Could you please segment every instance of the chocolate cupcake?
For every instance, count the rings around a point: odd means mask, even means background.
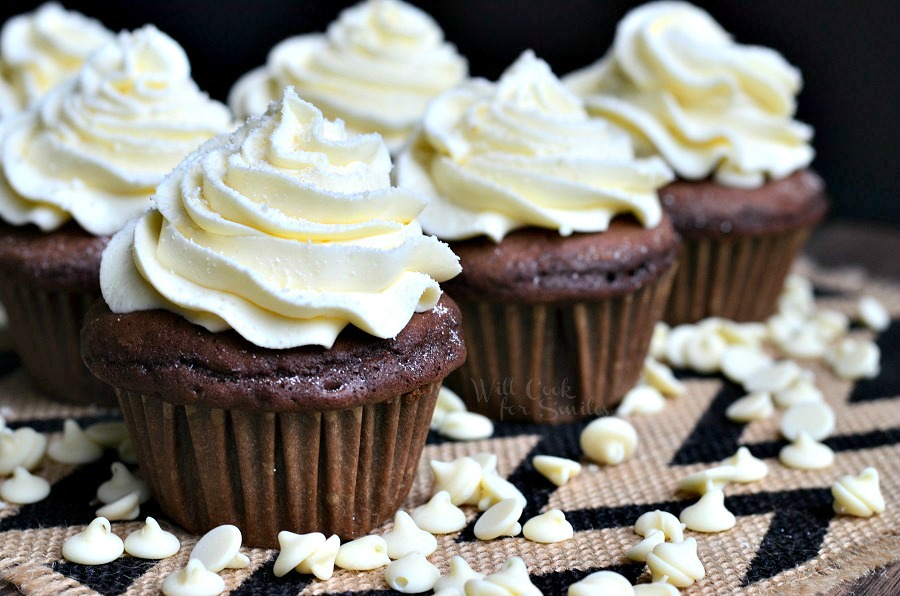
[[[761,320],[772,313],[789,267],[814,226],[823,218],[827,208],[822,180],[807,168],[813,158],[810,127],[793,119],[802,80],[799,71],[771,49],[737,44],[705,11],[683,2],[655,2],[633,9],[619,24],[613,47],[601,61],[565,78],[570,88],[585,99],[590,113],[613,121],[631,134],[640,155],[661,155],[681,178],[659,192],[664,205],[683,241],[678,272],[664,320],[674,325],[715,316],[741,321]]]
[[[100,296],[99,278],[100,256],[111,235],[150,207],[152,190],[179,161],[202,142],[232,127],[227,107],[211,100],[192,83],[187,57],[177,43],[151,26],[132,33],[123,33],[92,55],[75,80],[58,86],[40,104],[27,112],[0,121],[0,220],[0,272],[0,299],[8,312],[11,337],[33,384],[44,392],[58,399],[82,402],[115,403],[112,390],[83,368],[77,342],[85,310]]]
[[[241,526],[248,545],[277,546],[278,531],[338,533],[343,539],[362,535],[389,518],[405,498],[415,474],[442,379],[465,359],[459,311],[437,284],[459,273],[459,262],[448,246],[422,234],[417,218],[425,202],[414,193],[390,187],[391,156],[379,135],[350,136],[340,121],[332,122],[288,88],[283,100],[230,136],[216,137],[184,161],[157,189],[154,209],[113,237],[102,259],[101,280],[105,302],[89,313],[82,335],[84,361],[95,374],[115,387],[144,476],[165,513],[196,534],[226,522]]]
[[[461,260],[464,273],[444,286],[463,311],[469,359],[447,383],[462,395],[470,409],[500,419],[557,423],[599,414],[616,403],[637,381],[655,322],[660,318],[671,284],[678,241],[669,221],[663,217],[656,190],[672,178],[669,169],[658,159],[635,160],[628,137],[604,121],[589,119],[580,100],[563,87],[547,65],[528,51],[495,83],[475,79],[435,99],[426,113],[421,131],[398,160],[397,177],[400,186],[421,191],[431,199],[421,218],[424,230],[448,241]]]

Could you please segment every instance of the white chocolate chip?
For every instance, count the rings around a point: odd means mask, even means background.
[[[651,358],[646,358],[642,372],[647,384],[656,389],[661,393],[668,396],[675,397],[683,394],[686,390],[685,385],[677,379],[671,369],[666,365]]]
[[[768,336],[768,330],[765,324],[756,322],[740,323],[728,320],[723,320],[717,330],[720,335],[726,342],[730,346],[741,346],[753,348],[758,348]]]
[[[321,546],[325,544],[326,540],[324,534],[318,532],[303,534],[299,534],[287,531],[280,531],[277,536],[279,544],[279,553],[274,563],[273,574],[277,577],[283,577],[311,555]]]
[[[827,361],[838,376],[846,380],[856,380],[866,378],[876,378],[880,373],[880,349],[874,342],[865,340],[858,340],[846,337],[830,350],[826,356]]]
[[[99,516],[90,523],[85,530],[68,538],[64,543],[62,549],[62,554],[65,559],[74,563],[88,565],[97,565],[109,563],[121,556],[124,551],[124,545],[122,540],[111,532],[110,521]]]
[[[125,552],[135,557],[145,559],[164,559],[175,555],[180,550],[180,541],[175,535],[162,529],[153,517],[147,517],[142,528],[129,534],[124,541]]]
[[[423,530],[432,534],[446,534],[462,530],[467,524],[465,513],[451,502],[449,493],[441,491],[436,494],[425,504],[413,510],[412,518],[417,526]],[[389,542],[389,555],[391,554]]]
[[[745,423],[770,417],[775,411],[771,396],[768,392],[762,392],[758,393],[752,393],[737,400],[728,406],[726,410],[726,417],[733,422]]]
[[[504,564],[500,572],[488,575],[482,579],[473,579],[466,582],[465,587],[466,596],[541,596],[542,592],[532,583],[525,564],[520,557],[510,557]]]
[[[654,583],[667,575],[667,582],[677,587],[682,588],[690,587],[696,581],[705,577],[705,570],[697,555],[697,549],[696,540],[692,537],[676,543],[663,543],[656,546],[647,556],[647,565],[651,572]]]
[[[778,344],[786,340],[804,326],[808,324],[806,316],[797,313],[779,313],[769,318],[766,324],[769,337],[774,343]]]
[[[634,596],[634,588],[629,581],[623,576],[615,572],[609,571],[598,571],[587,576],[580,581],[569,586],[568,591],[568,596]]]
[[[807,324],[814,327],[826,342],[832,342],[845,334],[849,327],[849,320],[847,316],[840,312],[834,310],[826,309],[824,310],[819,310],[810,317]]]
[[[161,590],[164,596],[215,596],[225,591],[225,581],[217,574],[206,569],[201,561],[194,559],[190,559],[186,567],[169,575],[162,583]]]
[[[617,465],[630,458],[638,444],[638,436],[633,426],[623,419],[615,417],[603,417],[593,421],[585,427],[580,436],[580,444],[582,449],[588,457],[598,463],[612,465]]]
[[[666,582],[669,576],[662,576],[660,580],[644,584],[639,584],[634,586],[634,592],[635,596],[679,596],[680,592],[676,587]]]
[[[677,326],[669,331],[666,339],[665,358],[669,364],[678,368],[685,368],[687,364],[686,344],[699,330],[698,326],[691,324]]]
[[[735,477],[739,474],[736,466],[726,465],[721,465],[715,467],[700,471],[685,477],[680,480],[679,485],[679,489],[686,492],[700,494],[704,494],[711,489],[721,489],[731,482],[735,481]]]
[[[140,494],[137,490],[99,508],[96,512],[96,516],[100,517],[104,517],[112,521],[134,520],[139,516],[140,510]]]
[[[665,409],[666,401],[664,397],[658,390],[651,386],[638,385],[626,393],[616,411],[616,416],[627,416],[635,414],[650,414],[657,413]]]
[[[785,337],[780,338],[776,343],[784,355],[794,358],[812,359],[822,357],[826,352],[828,348],[828,339],[820,332],[818,328],[812,325],[803,325]]]
[[[439,391],[436,404],[431,423],[431,428],[435,430],[439,429],[447,414],[453,412],[463,412],[467,411],[466,405],[460,397],[452,390],[442,385]]]
[[[667,339],[670,329],[666,323],[660,321],[655,324],[649,349],[649,356],[658,361],[666,359],[666,349]]]
[[[480,452],[471,456],[471,458],[477,461],[482,466],[482,474],[495,473],[497,464],[497,456],[488,452]]]
[[[765,353],[758,349],[744,346],[733,346],[726,349],[722,356],[721,365],[722,371],[727,378],[736,383],[742,383],[759,370],[772,364],[772,358]]]
[[[675,542],[681,542],[683,539],[683,527],[681,523],[673,514],[659,510],[654,510],[641,515],[636,522],[634,528],[635,533],[645,537],[649,535],[651,531],[656,530],[662,531],[668,540]]]
[[[831,490],[834,500],[834,509],[836,513],[864,517],[869,517],[874,514],[879,514],[885,510],[885,502],[880,489],[879,474],[875,468],[869,467],[863,470],[859,476],[846,475],[836,481]]]
[[[562,486],[568,483],[569,480],[581,473],[582,467],[580,463],[569,459],[559,457],[544,455],[539,455],[532,458],[532,463],[537,471],[557,486]]]
[[[835,418],[834,411],[824,402],[798,404],[787,409],[782,416],[780,424],[781,434],[787,439],[792,441],[796,439],[801,431],[807,432],[811,438],[820,441],[831,435],[835,425]]]
[[[239,552],[242,541],[242,534],[236,526],[230,525],[221,525],[211,530],[201,537],[194,547],[190,555],[190,559],[199,559],[207,570],[217,573],[226,568],[246,568],[249,564],[249,558]]]
[[[712,373],[720,370],[722,357],[728,346],[715,329],[702,329],[698,333],[694,333],[685,343],[684,348],[686,362],[689,368],[702,373]]]
[[[438,430],[441,435],[456,440],[464,441],[485,439],[489,438],[493,435],[494,429],[493,422],[487,417],[477,413],[471,412],[457,412],[447,412]]]
[[[646,562],[646,557],[653,549],[656,545],[665,542],[666,537],[662,531],[653,529],[649,534],[633,547],[626,551],[625,556],[630,559],[641,562]]]
[[[721,461],[722,466],[729,466],[734,468],[734,474],[731,481],[742,483],[748,483],[757,481],[767,476],[768,472],[768,467],[766,463],[752,455],[747,447],[739,447],[736,453],[730,457]]]
[[[551,510],[532,518],[525,523],[522,528],[522,532],[525,538],[533,542],[546,543],[553,543],[560,542],[571,539],[574,535],[574,531],[572,525],[567,521],[563,512],[558,509],[551,509]]]
[[[523,502],[513,497],[499,502],[485,511],[477,521],[474,527],[474,535],[481,540],[490,540],[502,536],[517,536],[521,531],[521,526],[518,522],[524,509]]]
[[[0,488],[0,498],[8,502],[18,504],[29,504],[38,502],[46,498],[50,492],[50,485],[48,481],[44,479],[33,475],[23,467],[17,466],[13,472],[12,477],[5,481]]]
[[[50,458],[60,463],[78,465],[94,462],[102,457],[103,449],[88,438],[74,419],[67,419],[64,423],[64,429],[63,436],[56,439],[50,444],[47,452]]]
[[[890,315],[882,303],[871,296],[868,295],[861,297],[857,305],[857,314],[860,322],[870,329],[879,332],[885,331],[890,325],[891,319]]]
[[[455,556],[451,558],[449,565],[450,569],[448,574],[438,579],[433,588],[435,595],[443,593],[452,594],[465,595],[465,585],[467,581],[472,580],[483,579],[485,575],[474,571],[461,556]]]
[[[137,456],[130,438],[126,438],[117,448],[117,453],[120,460],[127,464],[139,464]]]
[[[784,465],[790,468],[807,470],[822,469],[831,466],[835,457],[834,451],[830,447],[811,438],[805,431],[801,431],[792,443],[782,448],[779,453],[779,461]]]
[[[10,475],[15,468],[20,466],[30,471],[35,469],[42,459],[46,449],[47,441],[46,437],[29,427],[23,427],[14,431],[5,427],[0,430],[0,476]]]
[[[340,538],[336,535],[332,535],[322,544],[296,566],[296,570],[302,574],[312,574],[320,580],[328,580],[333,576],[336,558],[340,547]]]
[[[112,421],[110,422],[102,422],[96,423],[85,428],[84,432],[88,439],[89,439],[100,447],[113,449],[118,447],[124,440],[128,438],[127,429],[123,422]]]
[[[346,569],[360,571],[365,571],[379,568],[389,564],[390,559],[387,553],[387,544],[381,536],[374,536],[370,535],[349,542],[340,546],[335,562],[337,566]]]
[[[780,408],[788,408],[792,406],[807,403],[823,402],[823,394],[815,385],[811,379],[805,377],[801,377],[785,389],[773,393],[773,399],[776,405]]]
[[[419,528],[417,524],[409,514],[402,510],[395,513],[393,529],[382,536],[387,548],[387,554],[390,559],[400,559],[411,553],[419,553],[425,556],[431,555],[437,548],[436,538],[430,533]],[[437,494],[447,495],[449,501],[449,496],[445,491]]]
[[[806,316],[812,313],[815,309],[814,293],[811,283],[804,278],[792,274],[786,281],[785,286],[778,301],[778,308],[780,312],[796,313],[800,315]]]
[[[791,360],[785,360],[762,367],[749,376],[743,383],[744,389],[749,393],[768,392],[772,393],[783,390],[803,376],[803,369],[795,362]]]
[[[685,508],[680,515],[681,522],[690,530],[707,533],[721,532],[732,528],[736,523],[736,517],[724,506],[724,492],[719,489],[707,490],[696,503]]]
[[[111,466],[112,477],[108,480],[100,485],[97,490],[97,497],[102,503],[107,504],[114,502],[133,492],[138,492],[139,498],[139,502],[143,503],[149,500],[150,496],[149,488],[144,481],[132,474],[124,464],[120,462],[114,462]]]
[[[479,510],[484,511],[503,500],[510,499],[514,499],[520,502],[524,507],[526,500],[520,490],[507,480],[495,473],[489,473],[482,476],[480,488],[481,499],[477,503]]]
[[[440,576],[439,570],[420,553],[411,553],[389,564],[385,570],[385,581],[393,589],[402,593],[415,594],[431,590]]]
[[[442,491],[448,492],[454,505],[470,504],[477,503],[481,497],[480,488],[482,477],[482,466],[474,459],[470,457],[462,457],[450,462],[444,462],[436,460],[431,460],[430,465],[434,477],[433,494]]]

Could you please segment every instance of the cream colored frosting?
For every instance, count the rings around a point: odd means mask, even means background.
[[[57,3],[46,3],[33,12],[19,15],[8,20],[0,33],[0,119],[24,110],[35,103],[52,88],[75,75],[89,54],[114,37],[112,33],[96,20],[88,18],[78,12],[66,10]]]
[[[808,165],[815,154],[809,144],[813,129],[793,119],[796,109],[796,96],[802,85],[801,74],[778,53],[768,48],[738,44],[707,12],[688,3],[663,1],[646,4],[631,11],[619,24],[612,50],[598,62],[566,77],[569,87],[585,98],[590,111],[622,126],[634,136],[640,153],[660,153],[683,179],[701,179],[713,174],[717,181],[728,186],[758,187],[768,178],[781,178]]]
[[[417,218],[425,203],[416,193],[390,186],[391,157],[378,135],[350,136],[341,123],[325,120],[321,112],[290,89],[264,116],[252,119],[231,136],[220,136],[189,156],[159,187],[155,196],[156,208],[115,236],[104,254],[100,276],[103,295],[113,312],[121,313],[157,308],[168,309],[213,332],[232,328],[257,346],[278,349],[306,345],[330,346],[348,323],[380,338],[394,337],[405,327],[414,313],[433,309],[442,294],[437,283],[460,273],[459,261],[447,245],[422,234]]]
[[[356,133],[380,132],[392,153],[401,148],[422,116],[429,101],[442,92],[455,86],[465,78],[468,70],[466,61],[444,37],[439,25],[422,10],[399,0],[368,0],[344,11],[324,34],[310,34],[285,39],[271,50],[266,65],[247,74],[236,83],[230,94],[229,103],[239,117],[262,114],[271,101],[279,99],[285,86],[294,86],[301,97],[319,107],[329,119],[343,119],[349,131]]]
[[[0,217],[14,225],[35,224],[45,231],[56,229],[73,217],[84,230],[96,235],[109,235],[151,207],[150,196],[166,174],[196,147],[214,135],[228,130],[233,126],[229,110],[200,91],[190,77],[190,66],[185,52],[174,40],[150,25],[131,33],[125,32],[90,56],[75,80],[54,89],[36,107],[20,115],[0,121]]]
[[[398,159],[396,176],[400,186],[422,192],[432,199],[421,220],[424,229],[444,239],[457,240],[484,234],[498,242],[511,231],[528,225],[558,230],[564,237],[574,232],[596,232],[606,230],[614,216],[632,213],[645,227],[656,227],[662,216],[656,190],[672,178],[670,170],[658,159],[635,160],[629,137],[605,121],[589,118],[582,101],[565,88],[546,63],[527,50],[494,84],[481,79],[471,80],[435,99],[426,111],[421,130]]]

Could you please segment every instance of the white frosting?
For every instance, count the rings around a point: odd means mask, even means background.
[[[65,559],[74,563],[86,565],[97,565],[109,563],[121,556],[124,551],[124,542],[112,532],[109,520],[99,516],[91,522],[83,531],[70,537],[63,543],[62,554]]]
[[[578,582],[569,586],[567,592],[567,596],[633,596],[635,591],[629,580],[620,574],[610,571],[598,571],[587,576]]]
[[[294,86],[302,97],[319,107],[329,119],[341,118],[354,133],[379,132],[393,153],[399,150],[421,118],[429,101],[437,95],[461,82],[467,74],[467,64],[452,45],[444,41],[443,33],[437,23],[422,10],[399,0],[368,0],[342,12],[325,34],[309,34],[286,39],[272,49],[265,66],[250,72],[239,80],[231,91],[229,102],[238,117],[262,114],[271,101],[279,99],[284,86]]]
[[[859,476],[845,475],[832,486],[831,492],[834,498],[834,510],[839,514],[853,515],[859,517],[869,517],[875,514],[879,514],[885,510],[885,501],[880,489],[879,474],[875,468],[870,467],[863,470]]]
[[[282,577],[298,566],[301,562],[305,560],[326,542],[326,537],[320,533],[297,534],[289,531],[280,531],[277,537],[279,544],[279,553],[273,567],[273,572],[276,577]]]
[[[544,455],[539,455],[532,458],[532,463],[537,471],[557,486],[562,486],[568,483],[570,479],[580,474],[582,470],[582,465],[578,462],[566,458]]]
[[[440,576],[439,570],[424,557],[421,553],[413,552],[389,564],[385,570],[385,581],[393,589],[402,593],[416,594],[428,591],[433,587]]]
[[[439,491],[426,504],[414,509],[411,516],[416,525],[426,532],[433,534],[447,534],[462,530],[468,523],[464,512],[452,503],[449,493],[445,491]]]
[[[446,593],[448,596],[453,595],[465,595],[465,582],[475,579],[483,579],[486,575],[474,571],[463,558],[457,555],[451,558],[449,565],[449,573],[438,579],[433,587],[435,594]]]
[[[586,426],[580,436],[580,445],[585,454],[591,459],[600,464],[615,465],[619,464],[631,457],[638,443],[638,436],[633,426],[623,419],[609,416],[596,419]]]
[[[341,330],[349,323],[381,339],[397,336],[415,312],[430,311],[441,297],[438,283],[460,272],[458,260],[448,246],[422,234],[416,218],[425,204],[419,195],[390,186],[390,158],[378,135],[350,136],[340,122],[326,121],[319,110],[302,100],[289,87],[282,100],[261,118],[254,118],[230,137],[217,137],[192,154],[157,189],[155,209],[115,236],[104,253],[100,278],[103,295],[112,310],[119,313],[156,308],[168,309],[215,333],[230,327],[257,346],[279,349],[305,345],[331,346]]]
[[[150,499],[150,493],[149,488],[145,482],[136,476],[121,462],[114,462],[111,466],[112,477],[100,485],[97,490],[97,498],[105,504],[109,504],[133,492],[137,492],[139,497],[139,502],[143,503]]]
[[[400,559],[411,553],[418,553],[425,556],[431,555],[437,548],[436,538],[428,531],[419,528],[415,520],[407,513],[401,510],[395,514],[392,529],[382,536],[387,547],[387,554],[390,559]],[[448,493],[438,493],[446,495]]]
[[[233,525],[221,525],[211,530],[202,536],[195,545],[189,558],[201,561],[206,569],[215,573],[227,568],[246,568],[249,564],[249,558],[239,552],[242,541],[242,535],[239,529]]]
[[[560,509],[552,509],[544,513],[529,519],[522,527],[523,536],[530,541],[542,543],[553,543],[560,542],[571,539],[574,535],[574,530],[571,524],[566,520],[565,515]]]
[[[690,587],[696,581],[705,577],[705,570],[697,555],[697,544],[695,539],[691,537],[681,542],[659,544],[647,556],[647,565],[651,572],[653,581],[658,581],[667,576],[667,582],[677,587],[682,588]]]
[[[225,590],[225,581],[217,574],[205,568],[201,560],[195,559],[190,559],[186,567],[169,575],[162,583],[161,590],[165,596],[216,596]]]
[[[103,449],[88,438],[74,419],[67,419],[64,423],[63,435],[53,440],[49,445],[47,453],[50,458],[60,463],[78,465],[90,463],[101,458],[103,454]]]
[[[50,493],[51,488],[49,482],[41,477],[35,476],[22,466],[17,466],[13,472],[13,476],[4,481],[0,489],[0,497],[4,501],[17,504],[29,504],[38,502],[46,498]]]
[[[499,502],[487,509],[477,521],[474,527],[474,535],[481,540],[491,540],[503,536],[516,536],[523,530],[518,521],[523,512],[524,503],[518,499],[510,498]]]
[[[157,521],[152,517],[147,517],[143,527],[129,534],[124,541],[125,552],[135,557],[146,559],[164,559],[175,555],[180,549],[180,541],[175,535],[162,529]]]
[[[494,429],[493,422],[487,417],[477,413],[465,411],[452,411],[445,414],[438,430],[441,435],[456,440],[463,441],[487,439],[493,435]]]
[[[39,105],[24,114],[0,122],[0,217],[15,225],[35,224],[45,231],[54,230],[73,217],[84,230],[96,235],[110,235],[123,227],[125,223],[150,208],[150,196],[166,174],[203,141],[232,127],[231,115],[225,106],[207,98],[190,78],[190,67],[184,51],[174,40],[149,25],[133,33],[123,33],[90,56],[75,80],[53,90]]]
[[[627,136],[604,121],[589,119],[581,101],[565,89],[546,63],[529,51],[523,54],[494,84],[481,79],[471,80],[433,100],[425,114],[421,130],[398,160],[396,174],[399,185],[422,192],[432,200],[422,215],[423,229],[449,241],[484,235],[498,242],[510,231],[530,225],[557,230],[565,236],[575,232],[596,232],[606,230],[613,216],[632,213],[647,227],[655,227],[661,219],[661,208],[655,191],[672,178],[669,169],[658,159],[636,160]]]
[[[629,12],[619,24],[611,51],[600,61],[566,77],[567,85],[585,98],[591,112],[611,120],[632,133],[642,153],[660,153],[683,179],[704,179],[711,174],[723,185],[757,188],[768,178],[781,178],[808,165],[815,154],[809,144],[813,129],[793,119],[796,109],[795,98],[802,84],[801,74],[772,49],[738,44],[706,11],[687,3],[665,1],[645,4]]]

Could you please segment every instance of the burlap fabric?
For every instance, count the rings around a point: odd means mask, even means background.
[[[823,271],[801,263],[798,269],[815,281],[819,305],[852,313],[862,292],[874,295],[888,305],[895,322],[879,338],[883,371],[879,379],[854,383],[841,381],[814,363],[817,383],[837,415],[837,427],[827,442],[837,453],[833,467],[818,471],[792,471],[778,464],[777,453],[783,443],[777,431],[777,417],[741,426],[727,421],[724,408],[741,394],[741,389],[717,376],[685,376],[688,394],[671,402],[661,414],[633,418],[641,442],[633,460],[612,469],[586,465],[583,474],[559,489],[535,472],[530,462],[533,455],[546,454],[582,459],[577,439],[584,422],[546,428],[527,424],[498,424],[493,439],[468,443],[449,442],[431,435],[406,507],[421,505],[430,493],[429,459],[447,459],[488,450],[499,456],[498,471],[521,489],[528,498],[525,519],[551,507],[561,508],[576,530],[573,540],[554,545],[535,544],[520,537],[483,542],[475,539],[471,529],[478,512],[469,509],[470,526],[460,533],[439,537],[439,549],[429,559],[445,572],[451,556],[462,555],[477,571],[494,572],[512,555],[523,557],[535,583],[547,594],[565,594],[565,587],[597,569],[613,569],[634,580],[647,581],[645,565],[626,560],[623,553],[639,540],[631,528],[640,513],[659,508],[677,514],[695,499],[674,491],[680,478],[732,454],[742,444],[769,463],[770,474],[758,483],[727,486],[726,506],[737,515],[737,527],[720,534],[695,534],[707,575],[685,594],[728,594],[819,593],[900,558],[900,355],[900,286],[873,282],[857,271]],[[146,561],[125,556],[106,566],[88,567],[65,562],[60,555],[63,539],[78,532],[94,517],[96,487],[108,478],[112,452],[103,461],[78,468],[47,463],[40,474],[55,484],[48,500],[23,507],[8,505],[0,511],[0,577],[28,594],[140,594],[157,592],[164,577],[184,565],[196,538],[167,523],[152,502],[144,505],[140,516],[155,515],[183,540],[180,554],[162,561]],[[376,594],[387,590],[382,570],[361,573],[338,570],[327,583],[294,572],[279,580],[272,573],[276,551],[250,549],[251,567],[222,573],[232,594]],[[0,402],[10,426],[28,425],[45,432],[59,432],[65,417],[74,417],[84,424],[117,416],[114,411],[53,404],[37,397],[12,359],[0,359]],[[843,474],[858,474],[866,465],[878,468],[888,510],[868,520],[834,515],[830,485]],[[141,526],[140,522],[114,522],[114,531],[122,537]],[[853,335],[868,336],[870,331],[854,328]]]

